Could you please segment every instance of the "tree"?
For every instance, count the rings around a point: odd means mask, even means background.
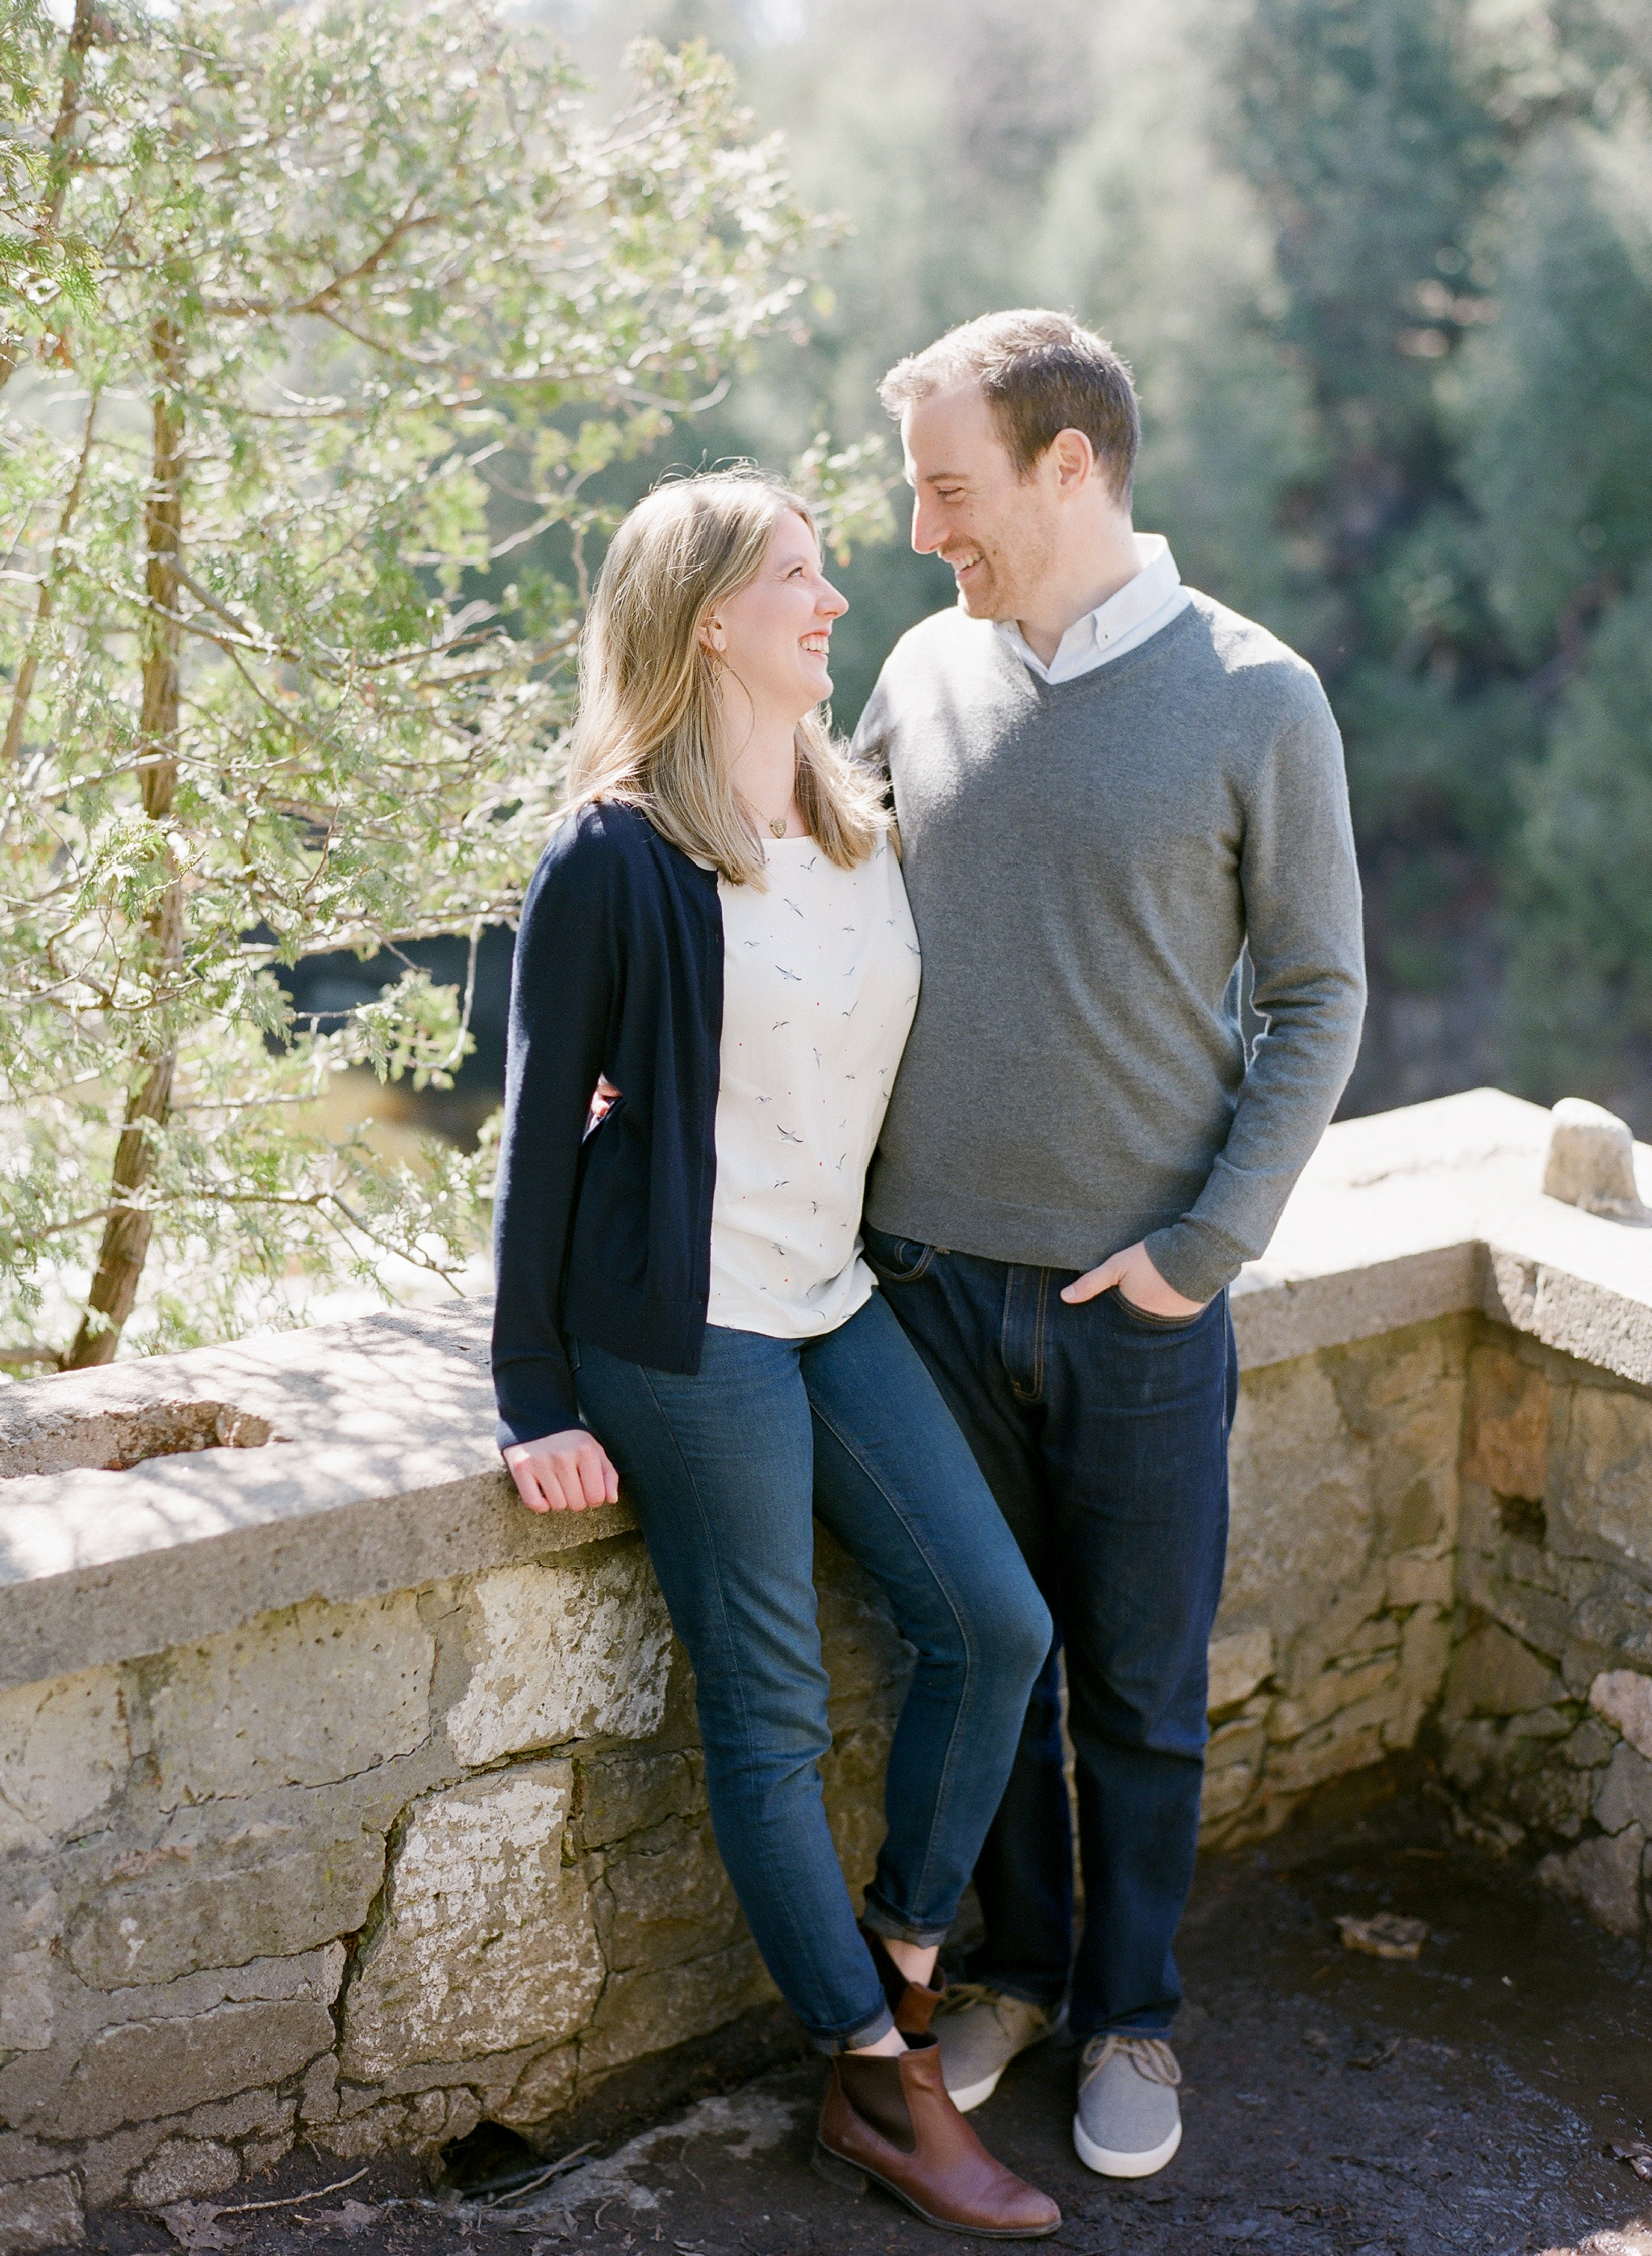
[[[67,32],[26,11],[2,60],[20,152],[8,175],[11,381],[0,405],[0,498],[12,545],[0,611],[0,659],[9,682],[0,773],[0,1170],[1,1362],[76,1365],[109,1360],[125,1331],[148,1348],[229,1333],[292,1272],[368,1273],[390,1251],[447,1273],[475,1237],[487,1154],[433,1153],[425,1172],[384,1167],[359,1136],[330,1140],[313,1125],[313,1099],[347,1064],[439,1077],[464,1054],[465,998],[414,976],[330,1030],[295,1024],[274,972],[304,950],[385,948],[510,916],[544,836],[594,506],[592,477],[654,442],[794,300],[807,226],[714,59],[644,48],[622,113],[594,119],[565,55],[456,0],[404,10],[351,0],[315,10],[188,0],[174,12],[79,9]],[[566,574],[524,575],[491,604],[474,592],[506,553],[549,527],[561,539]],[[48,1297],[78,1264],[85,1287],[66,1303]]]
[[[1486,245],[1497,267],[1501,318],[1464,357],[1456,393],[1469,483],[1479,506],[1484,575],[1505,630],[1530,669],[1529,691],[1547,739],[1523,776],[1522,821],[1510,854],[1508,1020],[1511,1060],[1521,1085],[1546,1098],[1580,1088],[1637,1112],[1652,1053],[1652,675],[1647,655],[1652,603],[1652,136],[1640,103],[1597,122],[1581,117],[1548,126],[1522,153]]]

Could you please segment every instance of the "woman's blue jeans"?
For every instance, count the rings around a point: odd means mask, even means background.
[[[812,1576],[813,1515],[882,1585],[917,1661],[891,1745],[885,1794],[887,1831],[863,1914],[874,1931],[926,1946],[944,1939],[1005,1787],[1031,1689],[1051,1646],[1051,1619],[973,1456],[916,1350],[878,1294],[833,1334],[800,1343],[709,1328],[698,1376],[665,1374],[580,1343],[577,1376],[582,1411],[626,1484],[676,1630],[694,1668],[710,1807],[719,1847],[767,1967],[817,2047],[829,2053],[873,2042],[892,2025],[882,1984],[856,1921],[826,1822],[819,1764],[832,1745]]]

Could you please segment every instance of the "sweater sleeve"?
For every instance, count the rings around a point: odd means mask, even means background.
[[[601,841],[570,825],[546,850],[524,899],[513,965],[504,1118],[495,1205],[496,1302],[492,1355],[501,1449],[581,1425],[573,1378],[559,1320],[559,1294],[573,1217],[583,1133],[604,1054],[619,977],[615,858]]]
[[[1173,1291],[1206,1301],[1232,1281],[1244,1263],[1263,1253],[1297,1177],[1328,1126],[1356,1058],[1365,1002],[1361,902],[1340,739],[1328,705],[1319,692],[1311,709],[1276,737],[1248,793],[1240,870],[1248,948],[1254,971],[1253,1006],[1265,1024],[1243,1079],[1227,1137],[1199,1196],[1186,1214],[1144,1240],[1149,1257]]]

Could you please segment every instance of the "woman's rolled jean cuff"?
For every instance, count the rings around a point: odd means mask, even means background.
[[[951,1921],[942,1925],[918,1926],[888,1910],[868,1896],[861,1914],[860,1924],[888,1940],[898,1940],[919,1949],[939,1948],[946,1941],[951,1928]]]
[[[846,2034],[840,2034],[805,2029],[805,2034],[812,2048],[827,2057],[873,2045],[895,2027],[892,2013],[885,2004],[862,2026]]]

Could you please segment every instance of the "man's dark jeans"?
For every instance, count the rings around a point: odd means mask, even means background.
[[[987,1933],[968,1969],[971,1978],[1053,2007],[1069,1989],[1072,2031],[1165,2033],[1183,1994],[1171,1947],[1192,1874],[1206,1733],[1207,1646],[1223,1578],[1227,1528],[1227,1448],[1237,1387],[1237,1362],[1225,1294],[1185,1323],[1138,1313],[1114,1291],[1075,1307],[1058,1296],[1077,1273],[1009,1265],[868,1230],[867,1256],[963,1429],[1057,1622],[1057,1644],[1032,1695],[1015,1767],[975,1872]],[[1086,1914],[1074,1961],[1072,1856],[1059,1716],[1059,1661],[1065,1646]]]

